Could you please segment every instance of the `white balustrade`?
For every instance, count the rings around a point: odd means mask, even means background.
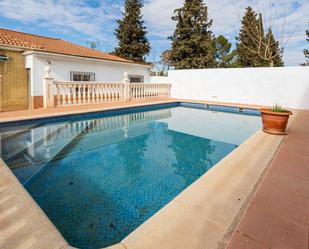
[[[169,84],[151,84],[131,83],[130,86],[130,99],[133,100],[153,99],[156,98],[165,98],[170,97],[170,93],[171,85]]]
[[[124,84],[120,83],[108,83],[86,82],[57,82],[55,83],[57,90],[57,106],[61,106],[83,104],[96,104],[106,102],[117,102],[125,100],[123,94],[124,88]]]
[[[122,83],[112,83],[90,82],[54,82],[57,90],[57,106],[77,105],[84,104],[95,104],[109,102],[116,102],[128,100],[140,100],[158,98],[165,98],[170,97],[170,92],[171,84],[149,84],[133,83],[129,84],[129,96],[125,96],[125,88],[126,84]]]

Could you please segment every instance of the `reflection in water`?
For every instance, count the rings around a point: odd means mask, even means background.
[[[134,175],[139,174],[142,169],[142,166],[144,157],[144,153],[146,150],[146,142],[149,136],[149,134],[147,134],[140,137],[142,138],[138,140],[136,139],[132,139],[128,144],[127,140],[119,142],[117,145],[117,149],[119,150],[121,158],[122,158],[125,163],[125,167],[126,173],[129,177],[136,176]]]
[[[173,109],[164,109],[155,111],[91,120],[43,126],[25,130],[21,132],[2,134],[2,155],[13,171],[33,197],[71,245],[80,248],[100,248],[111,245],[120,241],[169,202],[184,189],[191,184],[236,147],[236,145],[213,140],[184,133],[176,129],[171,129],[170,124],[175,124],[175,118],[180,118],[171,115]],[[191,116],[184,116],[183,124]]]
[[[171,117],[170,109],[164,109],[155,111],[103,118],[99,119],[49,125],[39,127],[30,129],[21,130],[17,132],[11,131],[0,135],[0,141],[1,147],[0,154],[22,183],[26,182],[50,161],[61,157],[73,148],[83,140],[90,136],[93,141],[93,137],[100,137],[98,146],[123,140],[131,136],[142,134],[147,131],[135,128],[139,125],[143,125],[147,122]],[[89,142],[85,144],[83,149],[90,150],[91,144]],[[148,132],[150,131],[147,126]]]
[[[214,151],[216,150],[216,145],[211,143],[211,140],[205,139],[200,138],[192,136],[185,136],[181,133],[175,132],[170,132],[170,136],[173,142],[169,146],[173,151],[177,160],[172,166],[176,169],[175,173],[180,176],[182,176],[187,186],[193,182],[196,177],[199,177],[212,166],[214,165],[212,156]],[[188,177],[188,172],[194,172],[194,175],[189,175],[192,177]]]

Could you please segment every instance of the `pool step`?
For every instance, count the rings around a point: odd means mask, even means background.
[[[134,137],[140,135],[143,133],[148,133],[153,131],[155,124],[147,125],[143,124],[133,125],[126,130],[120,128],[103,132],[98,132],[98,123],[96,122],[88,121],[76,128],[76,123],[67,123],[56,128],[50,129],[50,133],[45,131],[44,136],[42,135],[33,143],[18,149],[13,152],[10,157],[5,160],[7,164],[22,183],[25,183],[40,171],[51,161],[60,159],[68,155],[94,149],[100,146],[114,143],[115,139],[120,141],[129,137]],[[100,137],[100,139],[94,139],[94,137]],[[134,127],[138,125],[138,129]],[[144,129],[140,129],[142,125]]]
[[[84,133],[89,130],[94,128],[95,127],[95,123],[93,122],[86,122],[86,125],[76,133],[76,135],[71,138],[67,143],[58,150],[59,151],[52,156],[54,157],[52,157],[40,167],[40,169],[33,174],[27,180],[23,182],[23,185],[25,185],[36,175],[40,173],[43,169],[48,167],[49,163],[50,162],[56,160],[63,157],[65,154],[76,146],[82,138]]]
[[[2,157],[5,161],[24,153],[27,150],[31,151],[30,150],[38,146],[44,140],[49,140],[54,137],[65,124],[60,126],[58,125],[54,125],[54,126],[34,128],[33,130],[26,130],[13,137],[9,137],[3,140],[2,141]]]
[[[30,140],[29,139],[30,131],[28,130],[24,130],[22,131],[16,132],[12,134],[7,134],[9,133],[3,134],[1,134],[1,154],[0,156],[5,160],[15,154],[15,151],[18,151],[24,148],[25,147],[25,143]]]
[[[81,141],[84,136],[83,132],[87,130],[93,129],[95,125],[92,122],[88,125],[81,131],[60,151],[49,161],[55,160],[59,160],[58,159],[62,158],[69,153],[70,153],[70,151],[74,149],[77,144]]]
[[[20,128],[20,129],[3,132],[0,132],[0,141],[2,149],[1,153],[4,154],[3,149],[5,152],[5,145],[8,145],[9,142],[14,140],[18,140],[17,141],[22,137],[27,134],[32,130],[35,129],[41,125],[39,124],[35,124],[37,125],[24,126]],[[4,149],[3,147],[4,145]],[[14,145],[15,147],[15,144]]]
[[[36,142],[21,150],[16,153],[11,157],[5,160],[6,163],[12,170],[22,183],[26,182],[30,177],[37,172],[56,155],[68,144],[73,140],[76,135],[76,133],[68,134],[68,126],[71,124],[67,124],[61,126],[56,129],[52,129],[51,133],[45,133],[45,136],[40,138]]]
[[[6,162],[23,185],[25,184],[33,178],[37,174],[47,166],[50,161],[54,160],[71,147],[76,145],[80,139],[80,135],[88,129],[93,127],[93,122],[87,122],[84,126],[79,129],[70,129],[75,125],[71,123],[67,123],[65,127],[61,127],[57,130],[48,135],[51,141],[54,136],[58,137],[55,142],[50,144],[44,138],[37,142],[33,152],[34,156],[30,155],[33,160],[29,160],[29,150],[24,151],[24,153],[18,155],[11,159]],[[32,165],[34,161],[35,165]],[[21,161],[24,163],[22,165]],[[28,159],[28,163],[26,162]]]
[[[29,155],[23,154],[25,155],[23,155],[19,157],[12,161],[15,163],[10,163],[10,161],[9,161],[6,163],[10,165],[11,170],[16,170],[14,169],[22,168],[24,167],[37,165],[35,158],[34,158]]]

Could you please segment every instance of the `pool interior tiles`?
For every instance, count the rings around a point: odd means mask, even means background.
[[[14,173],[71,245],[81,248],[98,248],[111,245],[120,241],[169,202],[178,194],[201,176],[224,157],[232,151],[260,127],[260,117],[230,113],[224,113],[211,110],[197,110],[185,107],[162,108],[145,112],[132,112],[131,114],[77,121],[70,120],[65,123],[48,124],[27,127],[16,132],[12,131],[2,133],[2,154]]]

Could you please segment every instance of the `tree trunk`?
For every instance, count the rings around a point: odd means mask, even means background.
[[[274,61],[272,59],[269,63],[270,68],[271,67],[274,67]]]

